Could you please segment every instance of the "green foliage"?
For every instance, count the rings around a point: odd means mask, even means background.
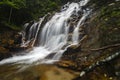
[[[26,6],[26,0],[12,0],[13,3],[16,4],[17,7],[20,8],[25,8]]]
[[[11,24],[13,24],[17,26],[20,26],[27,22],[29,22],[31,20],[36,19],[36,20],[43,16],[49,12],[55,11],[59,9],[60,6],[58,5],[61,5],[61,1],[59,0],[0,0],[0,26],[1,24],[6,26],[6,24],[6,23]],[[8,26],[10,27],[10,25],[7,25]]]
[[[3,5],[8,6],[13,8],[18,9],[25,7],[25,1],[27,0],[2,0],[0,3],[0,5]]]
[[[14,24],[6,22],[2,22],[5,26],[11,28],[11,29],[16,30],[18,31],[22,29],[23,28],[19,26],[19,27]]]
[[[2,0],[4,1],[0,2],[0,5],[4,5],[12,7],[17,9],[19,7],[15,6],[17,5],[12,2],[8,0]]]
[[[60,1],[58,0],[55,2],[56,1],[46,0],[28,0],[26,1],[27,3],[27,9],[31,15],[33,17],[31,18],[39,19],[37,18],[41,17],[47,13],[50,12],[54,11],[58,9],[60,4]]]

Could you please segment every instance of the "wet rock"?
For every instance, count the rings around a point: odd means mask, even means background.
[[[52,53],[48,55],[45,59],[52,59],[56,53]]]
[[[81,28],[84,30],[80,30],[80,32],[85,31],[85,33],[87,36],[87,38],[83,40],[80,46],[78,51],[76,50],[75,52],[76,46],[68,48],[68,51],[65,52],[65,54],[63,54],[62,60],[64,60],[70,61],[74,63],[78,67],[73,66],[71,65],[73,64],[64,65],[65,62],[63,61],[63,66],[68,67],[70,69],[80,71],[101,60],[104,59],[109,56],[115,54],[115,53],[120,51],[120,46],[108,48],[108,49],[99,50],[95,51],[91,51],[90,49],[95,49],[106,46],[110,45],[119,44],[120,42],[119,38],[120,40],[119,33],[120,35],[119,24],[119,19],[118,19],[120,16],[118,10],[118,4],[120,3],[110,3],[113,1],[108,1],[109,5],[108,3],[109,6],[103,7],[97,12],[94,14],[93,14],[92,18],[91,18],[85,22],[84,28]],[[117,58],[109,62],[99,66],[96,68],[95,68],[89,72],[83,77],[81,78],[79,77],[74,80],[89,80],[87,79],[94,80],[118,80],[120,79],[119,75],[120,77],[120,66],[118,62],[120,61],[119,59],[120,57],[119,55]],[[68,66],[72,66],[72,68]],[[61,65],[62,67],[62,64],[58,64]],[[105,4],[107,4],[106,2]]]
[[[79,45],[71,45],[71,46],[67,48],[67,49],[64,53],[63,55],[68,54],[72,54],[78,52],[82,51],[81,50],[81,46]]]
[[[18,34],[18,32],[10,30],[11,31],[8,31],[0,33],[0,59],[2,59],[12,56],[12,54],[15,54],[17,52],[23,51],[24,49],[20,47],[21,42],[21,38],[22,38],[20,34]]]
[[[72,70],[66,69],[65,69],[58,67],[54,65],[46,65],[42,64],[44,65],[40,64],[42,65],[37,65],[31,66],[25,65],[27,66],[24,66],[28,68],[20,68],[20,69],[17,67],[21,65],[13,65],[9,66],[11,65],[7,66],[8,65],[0,66],[0,68],[3,70],[0,70],[0,74],[1,72],[3,73],[1,74],[0,75],[0,79],[5,80],[28,80],[26,79],[33,80],[65,80],[63,79],[67,80],[71,80],[75,78],[78,74],[79,73]],[[16,71],[18,72],[15,72]],[[3,76],[4,75],[6,76]]]
[[[7,57],[11,56],[11,54],[10,54],[8,49],[5,48],[0,46],[0,60],[1,60]]]
[[[0,53],[8,53],[10,51],[5,48],[0,46]]]
[[[58,62],[57,61],[56,65],[60,66],[60,67],[73,69],[77,68],[77,64],[75,62],[68,60],[62,60]]]

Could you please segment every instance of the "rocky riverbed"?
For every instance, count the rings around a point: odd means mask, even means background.
[[[51,64],[47,65],[43,64],[44,65],[27,65],[23,67],[19,67],[22,66],[24,65],[7,65],[1,66],[0,67],[0,80],[28,80],[26,79],[33,80],[71,80],[75,78],[75,77],[79,75],[79,72],[75,72],[75,71],[69,69],[65,69],[58,67],[54,65],[49,65]]]

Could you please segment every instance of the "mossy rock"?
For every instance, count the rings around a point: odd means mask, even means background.
[[[98,17],[97,16],[96,21],[100,22],[98,24],[100,32],[100,36],[101,46],[109,45],[114,44],[120,43],[120,34],[119,36],[120,32],[120,7],[119,6],[120,2],[113,2],[115,3],[111,3],[107,5],[102,7],[100,10]]]

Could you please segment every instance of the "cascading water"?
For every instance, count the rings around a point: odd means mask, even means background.
[[[84,10],[83,11],[82,6],[85,6],[88,2],[90,0],[82,0],[78,3],[67,3],[61,11],[62,12],[56,13],[42,28],[42,25],[41,25],[44,20],[45,17],[41,18],[39,22],[34,22],[31,24],[29,23],[25,24],[25,31],[24,29],[22,36],[23,34],[23,42],[21,46],[23,47],[27,47],[31,42],[31,47],[33,47],[33,50],[28,53],[24,53],[16,56],[17,55],[13,55],[13,57],[8,58],[1,61],[0,62],[0,66],[1,64],[12,63],[25,63],[30,64],[34,62],[38,62],[43,63],[59,60],[62,55],[69,45],[76,44],[76,46],[79,42],[79,27],[83,24],[84,24],[85,19],[86,19],[90,12],[90,10]],[[72,39],[70,41],[73,43],[69,44],[68,42],[68,38],[70,33],[69,32],[70,29],[69,29],[71,25],[69,20],[71,19],[73,15],[77,17],[79,16],[79,12],[81,12],[83,13],[81,18],[80,19],[77,23],[73,25],[74,27],[74,29],[72,33]],[[46,57],[51,54],[52,54],[55,53],[49,60],[46,60]],[[34,48],[35,43],[38,43],[35,41],[39,41],[39,46],[35,47]],[[40,31],[42,32],[39,32]]]
[[[32,39],[32,42],[31,47],[33,47],[37,38],[40,27],[42,23],[45,18],[45,16],[42,18],[40,18],[39,22],[37,22],[33,24],[29,27],[28,28],[29,24],[30,23],[26,23],[24,26],[25,29],[24,30],[22,34],[23,38],[22,36],[22,42],[21,47],[27,47],[28,46],[28,42],[29,44]],[[23,40],[26,39],[26,42]]]
[[[83,16],[82,16],[74,30],[72,40],[74,44],[78,44],[79,42],[79,27],[83,25],[86,18],[89,14],[89,13],[92,11],[88,9],[88,11],[83,10],[85,11],[83,11]]]

